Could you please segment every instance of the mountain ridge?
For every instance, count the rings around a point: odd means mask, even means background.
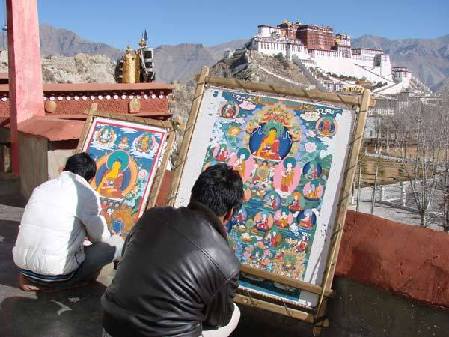
[[[449,76],[449,33],[440,37],[431,39],[416,39],[412,38],[404,39],[390,39],[373,35],[362,35],[361,37],[353,39],[352,43],[353,47],[384,49],[385,53],[390,55],[393,66],[405,66],[409,68],[416,77],[435,90],[439,88]]]
[[[393,66],[406,66],[422,81],[436,91],[444,85],[449,77],[449,34],[433,39],[417,39],[413,38],[401,39],[393,39],[367,34],[353,39],[352,47],[376,48],[383,49],[391,58]],[[155,66],[157,79],[168,82],[177,81],[187,81],[200,71],[202,65],[212,66],[222,59],[225,50],[243,47],[248,40],[243,39],[224,42],[210,47],[200,43],[182,43],[174,45],[161,45],[155,48]],[[115,60],[123,54],[121,50],[100,42],[93,42],[81,37],[74,32],[63,28],[58,28],[43,23],[40,27],[41,47],[41,54],[45,56],[52,55],[73,56],[79,53],[84,53],[93,55],[100,54],[105,55]],[[5,40],[4,35],[0,39],[0,48],[4,48]]]

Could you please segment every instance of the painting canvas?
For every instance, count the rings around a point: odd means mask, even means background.
[[[82,150],[88,153],[97,162],[97,173],[91,183],[92,187],[100,194],[101,198],[102,213],[106,219],[111,232],[125,236],[137,221],[145,209],[152,184],[165,152],[167,143],[168,132],[166,128],[126,121],[100,117],[94,117],[87,134]]]
[[[187,204],[195,178],[207,167],[219,163],[227,163],[240,173],[244,184],[244,204],[227,225],[229,242],[239,260],[244,265],[276,275],[321,286],[328,255],[330,238],[333,228],[354,113],[344,108],[317,103],[209,87],[205,91],[180,183],[175,205],[183,207]],[[276,282],[276,278],[262,279],[248,273],[241,275],[240,286],[249,291],[307,307],[314,307],[317,303],[318,295]]]

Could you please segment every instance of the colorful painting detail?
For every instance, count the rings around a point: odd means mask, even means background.
[[[103,214],[111,231],[122,235],[126,235],[144,211],[153,179],[162,156],[167,136],[167,130],[151,126],[103,118],[95,118],[90,128],[83,150],[90,154],[97,163],[97,173],[91,183],[92,187],[100,194]]]
[[[343,109],[316,104],[312,104],[217,90],[213,95],[225,101],[219,108],[202,169],[220,162],[227,163],[241,174],[244,184],[244,204],[227,225],[229,242],[238,258],[243,264],[297,280],[303,280],[315,234],[332,162],[334,145],[331,140],[335,135]],[[298,296],[298,291],[294,290],[293,298]]]

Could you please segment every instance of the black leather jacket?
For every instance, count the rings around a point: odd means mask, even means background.
[[[154,208],[146,212],[129,234],[125,243],[123,259],[111,284],[102,297],[102,304],[104,311],[103,326],[108,333],[115,337],[166,336],[199,337],[204,329],[216,328],[228,324],[233,312],[233,298],[238,285],[239,263],[226,241],[226,231],[221,223],[211,210],[201,204],[193,202],[186,208]]]

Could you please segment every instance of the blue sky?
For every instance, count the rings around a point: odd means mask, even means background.
[[[355,37],[365,34],[370,34],[393,38],[431,38],[449,34],[449,0],[334,0],[287,0],[279,1],[255,0],[251,1],[235,0],[208,1],[204,0],[186,1],[178,0],[38,0],[40,22],[71,30],[90,40],[104,42],[122,49],[128,44],[134,45],[143,29],[148,29],[150,42],[153,46],[186,42],[213,45],[231,40],[251,37],[256,31],[258,24],[277,24],[284,19],[299,20],[305,23],[328,24],[338,31],[348,33]]]

